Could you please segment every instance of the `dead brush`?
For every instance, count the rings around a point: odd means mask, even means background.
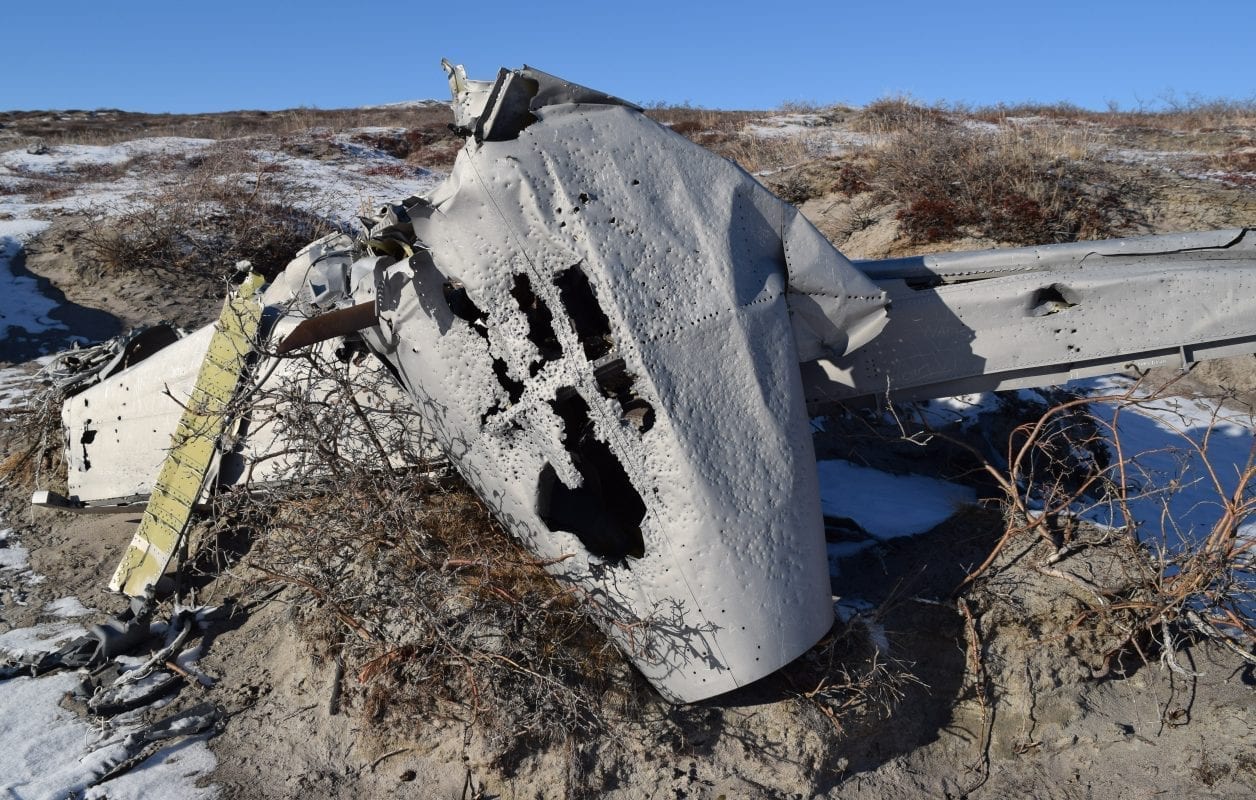
[[[598,737],[601,746],[614,747],[614,735],[656,730],[659,718],[690,724],[689,710],[667,708],[606,637],[605,629],[618,628],[630,643],[640,627],[669,621],[624,620],[578,588],[556,579],[499,526],[483,503],[440,462],[432,463],[419,420],[407,400],[393,404],[383,386],[392,377],[351,347],[334,356],[307,350],[283,380],[269,379],[245,399],[254,417],[280,420],[289,446],[277,456],[284,479],[223,497],[193,562],[222,568],[213,543],[249,535],[255,543],[234,571],[260,584],[286,586],[298,631],[323,658],[343,665],[343,706],[362,716],[375,736],[412,736],[416,721],[459,726],[502,766],[532,751]],[[876,649],[863,626],[855,623],[840,628],[783,673],[784,696],[822,713],[826,729],[844,737],[857,725],[889,715],[912,680],[908,669]],[[725,723],[735,736],[738,719],[732,714]]]
[[[340,109],[299,108],[275,111],[244,110],[194,114],[142,113],[108,109],[89,111],[0,111],[0,121],[11,133],[28,140],[43,140],[51,144],[112,144],[142,137],[179,136],[224,140],[263,135],[291,135],[322,126],[339,130],[367,127],[411,127],[424,129],[452,124],[452,111],[447,103],[415,106],[386,106]]]
[[[15,448],[0,464],[0,480],[9,486],[29,491],[37,489],[65,490],[65,441],[61,419],[61,407],[66,395],[53,386],[49,386],[33,394],[28,405],[19,409],[7,409],[15,420],[10,435]]]
[[[1172,431],[1173,446],[1160,450],[1197,465],[1198,474],[1169,476],[1143,470],[1138,453],[1129,452],[1121,434],[1120,420],[1162,397],[1165,388],[1147,394],[1137,383],[1124,392],[1102,396],[1080,397],[1054,405],[1037,421],[1019,427],[1010,439],[1006,470],[986,467],[1005,492],[1009,523],[1001,539],[989,556],[969,574],[961,588],[977,581],[1001,559],[1010,542],[1040,540],[1044,556],[1036,570],[1065,582],[1085,606],[1069,626],[1068,637],[1092,645],[1096,677],[1118,669],[1124,657],[1133,655],[1146,662],[1156,652],[1172,671],[1187,674],[1174,657],[1183,640],[1207,638],[1256,665],[1256,560],[1252,559],[1256,542],[1242,527],[1256,507],[1253,485],[1256,468],[1252,455],[1236,466],[1232,480],[1226,480],[1209,455],[1220,405],[1202,436],[1192,436],[1185,425]],[[1221,514],[1208,532],[1192,535],[1176,517],[1172,499],[1187,481],[1199,481],[1210,488]],[[1083,552],[1101,552],[1100,560],[1081,570],[1069,570],[1069,562]],[[1136,503],[1150,503],[1159,510],[1156,519],[1137,519]],[[1094,402],[1112,407],[1110,422],[1086,410]],[[1113,523],[1105,528],[1080,521],[1096,511]]]
[[[871,635],[868,625],[876,622],[855,616],[843,622],[838,622],[830,633],[808,652],[781,670],[781,677],[792,689],[799,702],[809,705],[820,711],[832,726],[835,735],[844,738],[860,727],[892,718],[912,686],[924,686],[912,671],[912,666],[882,651]]]
[[[856,130],[873,134],[891,134],[903,131],[917,130],[923,126],[948,126],[952,124],[950,117],[946,109],[938,105],[925,105],[906,95],[896,95],[875,100],[858,111],[853,118],[852,127]]]
[[[423,126],[380,132],[363,132],[355,134],[353,139],[414,165],[428,168],[449,169],[465,142],[465,138],[454,133],[448,124],[429,123]]]
[[[347,702],[372,721],[377,731],[412,729],[415,718],[462,724],[499,756],[523,742],[542,744],[603,730],[605,704],[639,691],[641,685],[600,630],[586,599],[553,578],[494,522],[488,510],[466,487],[427,460],[416,414],[404,406],[382,406],[371,386],[390,379],[379,366],[352,374],[347,363],[307,353],[301,357],[301,373],[312,380],[265,384],[247,402],[282,419],[291,447],[278,457],[285,463],[285,482],[263,492],[235,493],[217,512],[216,534],[244,528],[255,530],[257,541],[244,563],[260,581],[289,586],[301,598],[293,608],[301,631],[322,653],[345,664]]]
[[[225,269],[242,260],[249,260],[255,269],[270,278],[284,267],[294,252],[333,227],[321,217],[301,209],[299,200],[315,200],[282,182],[273,165],[263,162],[240,145],[221,145],[186,163],[179,178],[135,204],[95,210],[83,234],[85,252],[98,273],[123,273],[132,271],[150,274],[185,288],[190,284],[216,294]]]
[[[1136,220],[1137,188],[1087,152],[1086,143],[1064,134],[1014,126],[988,133],[922,117],[908,122],[888,143],[873,151],[872,187],[878,201],[898,203],[898,217],[908,237],[919,242],[934,242],[968,235],[1016,244],[1047,243],[1112,237],[1128,229]]]

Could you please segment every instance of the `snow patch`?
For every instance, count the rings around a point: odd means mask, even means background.
[[[1213,399],[1173,397],[1147,399],[1146,393],[1137,392],[1138,403],[1096,402],[1090,405],[1091,414],[1110,432],[1114,426],[1124,457],[1130,461],[1126,477],[1131,486],[1130,514],[1145,540],[1161,541],[1172,550],[1200,542],[1223,515],[1222,497],[1231,497],[1237,488],[1239,473],[1253,455],[1253,421],[1249,415],[1228,409]],[[1126,393],[1134,382],[1121,376],[1079,382],[1080,388],[1092,395],[1117,395]],[[1082,516],[1097,523],[1119,527],[1126,521],[1119,508],[1102,505],[1083,512]]]
[[[16,542],[16,540],[10,541],[12,529],[5,529],[0,532],[0,570],[6,571],[11,570],[23,570],[29,567],[29,553],[27,549]]]
[[[822,510],[825,515],[852,519],[871,535],[881,540],[923,533],[943,522],[965,506],[976,502],[976,492],[971,488],[934,478],[917,475],[895,475],[878,470],[859,466],[844,460],[818,461]]]
[[[92,787],[83,796],[85,800],[149,800],[156,797],[172,800],[211,800],[221,794],[217,786],[197,786],[201,779],[215,771],[218,762],[206,743],[207,736],[186,740],[159,750],[132,770],[99,786]]]
[[[30,153],[23,149],[10,150],[0,154],[0,166],[12,172],[49,175],[86,167],[123,164],[139,156],[156,155],[177,155],[195,152],[213,144],[215,140],[180,137],[151,137],[110,145],[54,145],[39,153]]]
[[[37,281],[29,276],[15,276],[10,263],[21,251],[24,242],[48,227],[49,223],[27,219],[0,221],[0,343],[9,338],[13,329],[21,329],[32,335],[53,329],[68,329],[62,323],[47,316],[59,306],[39,291]]]
[[[82,604],[76,596],[66,596],[50,602],[44,606],[45,611],[59,617],[68,618],[73,618],[90,615],[92,611]]]
[[[64,623],[43,623],[32,627],[15,629],[0,635],[0,654],[6,655],[12,658],[21,658],[55,651],[68,642],[85,635],[87,631],[81,626]]]
[[[160,797],[172,800],[211,800],[219,795],[218,787],[200,787],[196,784],[216,767],[216,760],[202,738],[194,738],[161,749],[130,771],[98,786],[90,785],[128,755],[124,739],[132,730],[105,729],[104,735],[70,711],[59,706],[62,696],[77,689],[80,677],[73,673],[56,673],[37,678],[19,677],[0,683],[0,795],[22,800],[61,798],[69,796],[116,800]]]

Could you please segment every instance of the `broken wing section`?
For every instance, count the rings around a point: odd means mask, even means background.
[[[865,347],[847,356],[819,360],[802,365],[809,403],[814,406],[887,394],[895,400],[925,399],[971,392],[1059,384],[1068,380],[1166,364],[1188,367],[1195,361],[1256,352],[1256,231],[1242,229],[863,262],[857,266],[888,291],[893,305],[884,332]]]
[[[309,432],[297,429],[309,409],[340,395],[341,386],[353,386],[353,401],[362,414],[342,430],[337,455],[356,464],[380,461],[376,439],[415,442],[414,451],[387,453],[387,463],[394,468],[433,463],[443,458],[417,426],[410,401],[381,362],[363,353],[347,358],[340,339],[324,341],[298,355],[275,357],[276,346],[302,321],[345,300],[353,286],[354,243],[350,236],[332,235],[306,246],[261,296],[267,310],[256,361],[250,369],[254,381],[238,415],[233,415],[210,460],[207,481],[197,501],[203,504],[218,486],[247,486],[258,488],[295,479],[317,479],[317,459],[309,450]],[[171,446],[171,438],[188,403],[214,333],[212,324],[183,337],[127,368],[68,398],[61,407],[67,459],[67,505],[70,511],[127,511],[146,501]],[[357,273],[373,283],[373,268],[378,259],[372,258]]]

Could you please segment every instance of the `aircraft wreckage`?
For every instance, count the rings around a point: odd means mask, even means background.
[[[310,244],[266,289],[254,275],[239,287],[218,324],[180,339],[157,331],[65,404],[69,498],[41,494],[36,500],[96,512],[148,501],[143,522],[111,585],[136,598],[148,593],[174,553],[191,507],[217,486],[283,480],[283,426],[261,419],[231,420],[224,408],[243,383],[274,379],[289,360],[278,353],[360,337],[416,407],[427,432],[507,529],[559,578],[576,585],[612,619],[646,624],[607,628],[641,672],[671,701],[692,702],[747,685],[800,656],[830,629],[834,613],[808,413],[826,404],[879,396],[910,399],[1049,384],[1089,375],[1256,351],[1256,232],[1244,229],[863,262],[849,262],[797,211],[736,166],[651,120],[632,104],[530,68],[501,71],[495,81],[473,81],[448,63],[456,125],[469,136],[447,180],[430,195],[384,207],[360,236],[334,235]],[[265,364],[245,370],[251,351]]]

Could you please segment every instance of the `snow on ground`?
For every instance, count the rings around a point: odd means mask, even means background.
[[[387,103],[372,105],[361,106],[360,108],[367,109],[389,109],[424,108],[449,106],[449,100],[425,99],[423,100],[414,100],[398,101]]]
[[[293,190],[292,202],[295,206],[342,224],[351,222],[359,215],[377,210],[379,206],[430,192],[445,178],[445,174],[416,167],[379,151],[344,139],[343,149],[348,153],[344,159],[326,160],[300,157],[269,150],[255,150],[251,153],[262,163],[279,167],[276,177]]]
[[[173,800],[211,800],[220,794],[217,786],[198,786],[218,765],[203,736],[194,736],[162,747],[131,770],[93,787],[98,779],[133,756],[143,729],[140,712],[114,717],[107,722],[89,721],[61,705],[62,697],[78,688],[82,675],[64,670],[35,678],[24,676],[0,681],[0,797],[16,800],[59,800],[70,797],[99,800],[158,798]],[[0,656],[19,657],[49,652],[87,633],[81,625],[63,620],[0,633]],[[10,529],[0,530],[0,573],[27,568],[26,550],[15,543]],[[64,619],[91,614],[75,596],[49,602],[44,611]]]
[[[827,516],[851,519],[872,536],[882,540],[926,532],[944,521],[965,506],[976,502],[976,492],[968,487],[934,478],[917,475],[895,475],[842,460],[818,461],[822,511]]]
[[[10,263],[20,252],[24,242],[33,237],[47,227],[49,223],[28,219],[0,220],[0,343],[6,340],[21,330],[29,334],[35,334],[52,329],[65,329],[65,325],[47,316],[58,306],[39,291],[37,281],[31,277],[14,275]]]
[[[25,570],[28,566],[28,550],[16,542],[11,528],[0,529],[0,571],[8,571]]]
[[[37,155],[18,149],[0,153],[0,186],[10,187],[10,192],[0,192],[0,221],[0,226],[17,226],[25,230],[48,225],[35,221],[60,213],[122,214],[133,209],[180,178],[141,165],[116,175],[93,180],[83,169],[105,166],[121,167],[139,156],[193,156],[218,143],[213,140],[172,137],[155,137],[106,146],[84,145],[56,145]],[[250,150],[262,165],[277,165],[276,179],[293,190],[293,206],[325,217],[338,224],[350,223],[365,210],[430,191],[446,177],[441,173],[417,167],[357,141],[362,134],[387,134],[400,129],[370,127],[342,131],[328,137],[340,154],[330,158],[306,158],[268,149]],[[67,189],[44,198],[30,187],[37,181],[53,181],[52,187]],[[8,295],[0,277],[0,302]],[[257,176],[243,173],[240,177],[249,181]]]
[[[43,623],[27,628],[14,629],[0,635],[0,655],[12,658],[21,658],[56,650],[65,644],[86,634],[86,630],[79,625],[62,622]],[[5,684],[0,682],[0,695],[3,694]]]
[[[197,782],[216,768],[216,760],[203,737],[194,737],[161,749],[127,773],[97,786],[90,785],[103,774],[128,757],[127,735],[134,732],[133,726],[99,727],[85,722],[77,714],[60,706],[63,695],[76,689],[80,679],[77,674],[62,672],[36,678],[18,677],[0,683],[0,788],[6,797],[16,800],[59,800],[70,796],[114,800],[128,798],[161,798],[165,800],[209,800],[220,794],[216,786],[198,787]]]
[[[983,392],[936,399],[918,404],[916,410],[921,420],[931,428],[942,428],[956,423],[965,429],[977,423],[981,415],[997,410],[1000,406],[998,398],[993,392]]]
[[[1122,456],[1132,462],[1126,479],[1133,490],[1130,511],[1144,538],[1175,549],[1198,541],[1210,531],[1224,512],[1220,498],[1233,495],[1241,469],[1253,455],[1253,433],[1256,423],[1249,415],[1228,409],[1213,399],[1169,396],[1148,401],[1146,392],[1140,392],[1134,404],[1112,400],[1097,400],[1089,406],[1093,415],[1105,430],[1112,456],[1117,457],[1112,434],[1114,424]],[[954,424],[967,428],[979,424],[981,416],[999,410],[999,398],[991,392],[938,399],[917,405],[919,418],[933,428]],[[1066,388],[1098,398],[1124,395],[1135,383],[1122,375],[1071,382]],[[1099,524],[1119,526],[1124,522],[1118,509],[1103,505],[1086,510],[1082,516]],[[1044,398],[1035,390],[1020,390],[1016,395],[1025,403],[1044,404]],[[1244,527],[1256,535],[1256,520]],[[1209,472],[1209,464],[1215,469],[1216,481]]]
[[[197,151],[214,144],[214,140],[179,137],[151,137],[110,145],[61,145],[49,146],[41,152],[33,153],[18,149],[0,153],[0,167],[11,173],[53,175],[60,172],[79,170],[86,167],[116,165],[123,164],[141,156],[184,155]]]
[[[825,123],[821,115],[811,114],[785,114],[772,116],[745,125],[742,130],[744,134],[763,139],[800,139],[809,153],[816,157],[843,155],[854,149],[869,146],[884,140],[882,136],[843,129]]]
[[[52,360],[53,355],[39,357],[32,361],[9,367],[0,368],[0,411],[28,408],[30,400],[41,388],[40,377],[40,369]],[[0,338],[0,353],[3,353],[3,340]]]
[[[1131,492],[1130,512],[1144,540],[1163,543],[1172,550],[1204,539],[1223,514],[1222,498],[1234,495],[1241,471],[1253,458],[1253,420],[1249,415],[1231,410],[1212,399],[1167,396],[1148,400],[1146,393],[1136,393],[1138,403],[1092,402],[1091,413],[1109,430],[1112,455],[1118,455],[1113,442],[1119,442],[1122,456],[1131,462],[1126,476]],[[1134,383],[1129,378],[1111,377],[1079,382],[1079,387],[1096,396],[1125,394]],[[1119,509],[1102,505],[1085,512],[1086,517],[1097,523],[1120,526],[1125,521]],[[1248,522],[1244,528],[1256,532],[1256,522]]]
[[[66,618],[72,618],[90,615],[92,611],[82,604],[78,598],[73,596],[66,596],[50,602],[44,606],[45,611],[56,616]]]

